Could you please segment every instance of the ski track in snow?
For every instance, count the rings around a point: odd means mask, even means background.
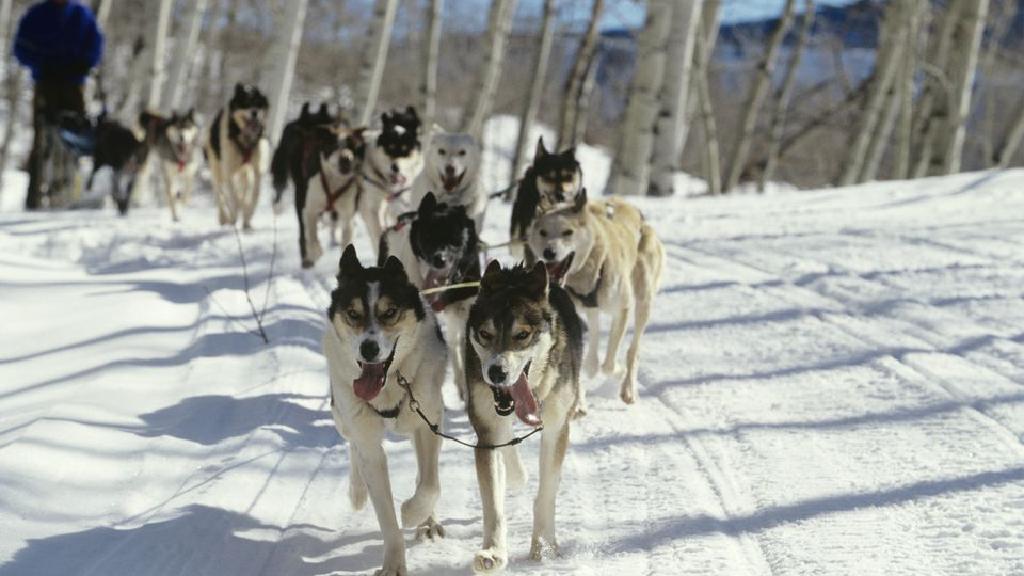
[[[714,199],[636,200],[664,239],[669,263],[642,353],[640,402],[621,405],[614,377],[590,380],[591,412],[574,424],[556,513],[562,556],[536,563],[527,559],[537,470],[537,442],[521,447],[532,477],[525,492],[508,495],[510,574],[774,575],[807,574],[1024,574],[1024,203],[1024,170],[806,192]],[[175,227],[163,210],[139,210],[122,220],[105,211],[0,215],[0,552],[0,575],[278,575],[369,574],[378,568],[383,550],[373,511],[351,512],[347,499],[348,453],[332,424],[320,341],[339,248],[331,248],[314,271],[299,271],[292,213],[277,217],[277,276],[267,289],[274,234],[270,209],[260,211],[255,232],[242,235],[257,307],[267,299],[268,346],[253,335],[233,233],[213,227],[213,209],[194,206]],[[438,509],[449,536],[439,543],[417,543],[407,531],[409,569],[412,574],[467,574],[482,531],[472,452],[447,442],[442,452],[442,494]],[[416,473],[410,444],[395,436],[386,442],[396,501],[410,497]],[[448,431],[470,437],[472,430],[451,388],[446,389]],[[501,241],[509,209],[495,205],[484,238]],[[369,243],[360,230],[356,247],[369,262]]]

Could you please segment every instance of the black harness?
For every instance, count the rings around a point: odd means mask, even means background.
[[[599,272],[598,277],[592,290],[585,294],[581,294],[571,287],[567,285],[565,286],[567,292],[576,299],[585,307],[590,308],[594,308],[598,306],[598,293],[603,283],[604,271],[604,264]]]

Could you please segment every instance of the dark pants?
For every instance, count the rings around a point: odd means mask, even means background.
[[[29,185],[26,200],[26,209],[32,210],[42,208],[41,184],[42,168],[46,159],[44,157],[44,140],[43,135],[47,125],[57,122],[59,112],[74,112],[84,116],[85,110],[83,87],[75,82],[56,80],[41,80],[36,83],[33,101],[33,143],[29,158]]]

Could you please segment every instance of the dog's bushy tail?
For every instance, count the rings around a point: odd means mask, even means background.
[[[274,204],[279,204],[287,186],[289,173],[288,166],[287,142],[283,137],[275,150],[272,157],[271,166],[272,181],[275,192],[274,200]]]

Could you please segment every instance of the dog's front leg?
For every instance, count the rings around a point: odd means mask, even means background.
[[[441,446],[440,438],[432,433],[425,425],[420,425],[413,436],[418,468],[416,489],[414,495],[403,503],[401,509],[403,528],[416,528],[417,537],[431,540],[444,536],[444,528],[436,521],[435,508],[439,494],[438,463]],[[436,410],[437,414],[432,416],[435,422],[441,422],[441,410]]]
[[[569,438],[569,425],[564,411],[558,406],[549,412],[559,411],[559,414],[550,414],[546,409],[542,419],[552,427],[543,429],[540,454],[539,490],[534,505],[533,531],[530,554],[532,559],[540,560],[544,554],[545,545],[556,555],[558,548],[555,531],[555,516],[556,500],[564,457],[568,446]]]
[[[304,223],[304,232],[306,245],[305,250],[305,256],[302,262],[302,268],[311,268],[324,252],[319,240],[318,230],[319,210],[310,199],[307,199],[307,204],[302,215]]]
[[[384,556],[382,569],[374,576],[405,576],[407,572],[405,562],[405,548],[403,536],[398,524],[387,467],[387,459],[382,446],[369,444],[357,445],[354,452],[359,461],[359,472],[365,481],[381,530],[384,543]]]
[[[221,218],[221,224],[227,224],[234,225],[237,221],[237,187],[236,178],[237,174],[231,172],[228,167],[230,163],[224,162],[221,186],[222,213]]]
[[[495,573],[504,569],[508,563],[507,540],[507,529],[504,512],[505,488],[505,476],[501,460],[495,450],[479,448],[475,450],[476,467],[483,511],[483,548],[476,553],[473,566],[474,572],[485,574]],[[480,442],[492,443],[488,435],[480,435]]]
[[[173,183],[173,169],[164,164],[162,174],[164,182],[164,190],[171,213],[173,222],[179,222],[179,217],[177,211],[176,200]]]
[[[259,170],[260,156],[258,152],[251,158],[247,173],[247,180],[245,188],[243,206],[243,229],[248,230],[252,229],[251,222],[259,200],[261,185]]]

